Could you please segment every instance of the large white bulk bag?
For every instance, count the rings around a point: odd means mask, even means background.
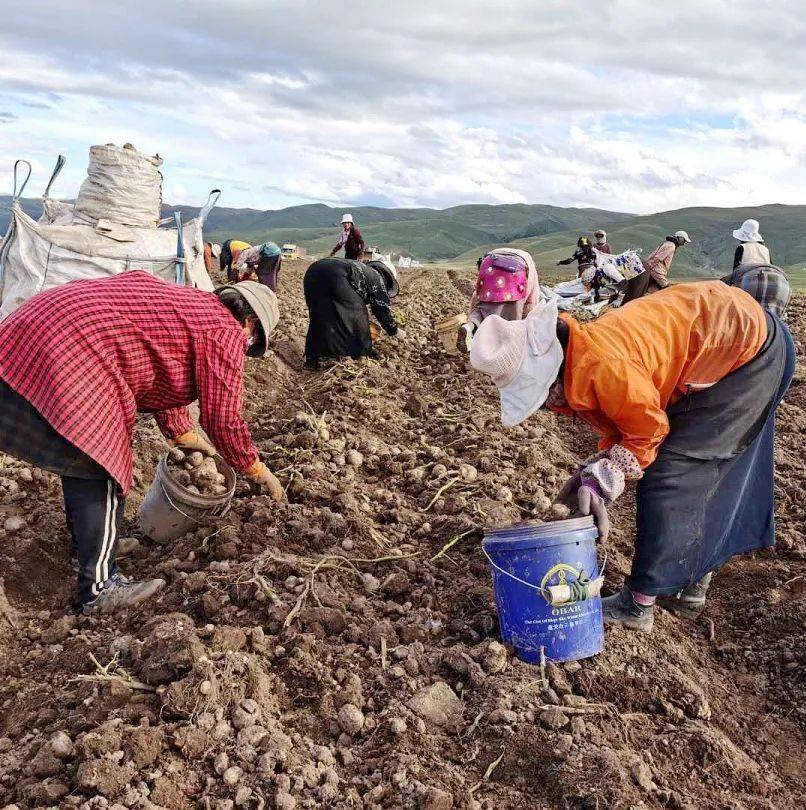
[[[155,227],[160,219],[162,200],[162,176],[158,169],[162,162],[160,158],[145,155],[132,148],[122,148],[109,144],[91,147],[87,177],[80,187],[74,210],[76,220],[93,224],[102,219],[121,225],[135,227]]]
[[[104,235],[93,226],[77,224],[69,204],[48,202],[42,217],[38,223],[24,212],[17,201],[12,204],[10,230],[0,252],[0,321],[26,300],[37,293],[74,280],[107,277],[132,269],[143,269],[168,281],[176,281],[178,231],[174,229],[140,228],[125,228],[125,241]],[[183,224],[184,283],[211,292],[215,287],[204,266],[203,255],[202,219],[195,219]]]

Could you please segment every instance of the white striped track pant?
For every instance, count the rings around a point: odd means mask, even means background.
[[[116,545],[125,502],[116,482],[112,478],[98,479],[86,479],[67,476],[61,476],[67,520],[79,566],[78,576],[79,602],[83,604],[95,598],[106,580],[116,572]]]

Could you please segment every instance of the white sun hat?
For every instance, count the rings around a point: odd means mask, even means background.
[[[677,230],[674,235],[675,237],[683,239],[685,243],[690,243],[691,240],[687,232],[682,230]]]
[[[343,224],[348,223],[353,223],[353,218],[351,214],[344,214],[341,220],[342,225]]]
[[[752,219],[748,219],[743,222],[742,226],[738,229],[733,231],[733,237],[742,242],[764,242],[763,238],[759,230],[759,221]]]
[[[504,426],[512,427],[522,422],[538,410],[545,402],[563,361],[563,351],[556,333],[558,310],[555,302],[541,302],[525,319],[518,321],[507,321],[496,315],[486,317],[474,335],[470,356],[471,365],[477,370],[489,375],[499,389],[501,401],[501,421]]]

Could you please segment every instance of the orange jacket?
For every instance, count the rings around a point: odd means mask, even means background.
[[[709,387],[756,356],[768,334],[763,308],[747,293],[718,281],[681,284],[634,301],[591,322],[581,324],[567,314],[560,315],[571,330],[565,356],[564,395],[569,407],[556,408],[562,412],[577,414],[601,433],[600,450],[608,450],[616,443],[632,451],[643,469],[653,462],[670,429],[665,409],[688,392]]]

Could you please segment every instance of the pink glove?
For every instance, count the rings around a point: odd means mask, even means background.
[[[595,481],[590,480],[580,486],[577,492],[578,514],[582,516],[592,515],[599,532],[599,536],[602,542],[606,542],[610,528],[610,523],[605,501]]]
[[[582,469],[580,466],[566,482],[557,494],[553,503],[561,503],[570,506],[577,501],[577,493],[582,483],[582,477],[581,475]]]

